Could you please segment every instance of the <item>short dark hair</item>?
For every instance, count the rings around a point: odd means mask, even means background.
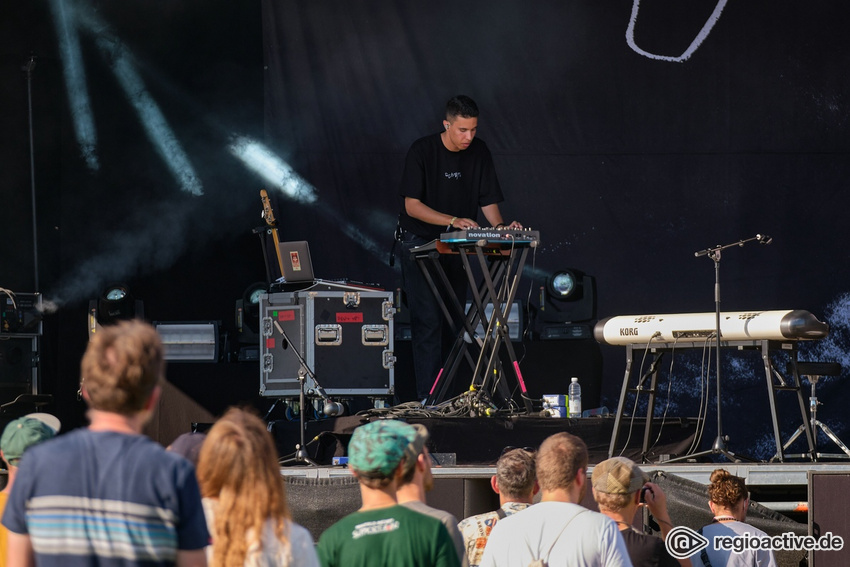
[[[509,497],[525,497],[532,493],[536,479],[536,469],[535,456],[524,449],[513,449],[501,456],[497,463],[496,470],[496,476],[500,492]]]
[[[358,479],[359,483],[371,488],[376,489],[383,488],[391,484],[394,479],[399,466],[404,466],[406,456],[399,465],[389,474],[384,474],[379,471],[361,471],[353,470],[354,476]],[[400,480],[399,485],[403,484]]]
[[[478,107],[474,100],[465,95],[458,95],[449,99],[446,105],[446,118],[450,120],[459,116],[465,118],[473,118],[478,117],[479,113]]]

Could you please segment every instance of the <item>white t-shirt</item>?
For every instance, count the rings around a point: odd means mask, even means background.
[[[542,502],[499,521],[490,533],[481,563],[481,567],[509,567],[524,566],[538,559],[545,559],[551,567],[631,567],[632,564],[616,523],[602,514],[590,511],[576,504],[560,502]],[[565,529],[565,524],[575,517]]]
[[[769,550],[746,550],[741,553],[735,553],[731,550],[714,549],[714,536],[729,536],[733,537],[748,534],[758,537],[767,537],[766,533],[746,523],[737,521],[717,522],[705,526],[702,530],[702,535],[710,541],[706,551],[707,555],[712,567],[778,567],[773,552]],[[696,554],[690,558],[692,563],[695,567],[703,567],[703,562],[700,554]]]

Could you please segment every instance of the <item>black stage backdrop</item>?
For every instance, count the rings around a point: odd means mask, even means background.
[[[74,415],[78,359],[84,346],[86,305],[108,281],[126,281],[144,302],[148,320],[220,319],[232,333],[234,302],[249,284],[266,276],[254,227],[261,223],[258,190],[266,187],[277,197],[282,238],[310,240],[317,276],[398,285],[399,273],[386,264],[398,206],[397,187],[407,146],[416,138],[438,130],[446,98],[462,92],[475,98],[481,109],[479,135],[492,149],[505,197],[504,215],[541,231],[542,244],[526,274],[522,295],[534,306],[545,276],[562,267],[579,268],[597,279],[599,316],[714,310],[714,264],[693,252],[765,233],[774,244],[728,249],[721,259],[721,297],[723,310],[807,309],[833,329],[829,340],[803,347],[803,359],[840,361],[847,366],[849,298],[846,228],[848,160],[848,7],[836,2],[753,2],[649,0],[557,3],[298,1],[227,2],[222,0],[123,1],[39,0],[0,7],[0,115],[4,129],[0,150],[4,221],[0,227],[0,286],[24,292],[34,288],[26,74],[20,68],[34,52],[38,57],[32,76],[40,291],[62,306],[46,320],[42,359],[45,387],[56,393],[62,414]],[[771,456],[764,377],[759,363],[726,356],[723,408],[737,449]],[[237,401],[257,402],[257,369],[250,364],[171,365],[170,379],[214,413]],[[697,415],[700,395],[700,361],[683,361],[674,369],[670,413]],[[850,394],[840,378],[822,384],[823,419],[841,435],[848,433],[841,412]],[[604,346],[603,403],[615,407],[624,367],[622,347]],[[260,176],[238,152],[255,140],[285,164],[271,177]],[[555,358],[548,373],[567,379],[574,361]],[[91,115],[88,139],[80,99]],[[789,435],[799,423],[786,411]],[[294,198],[275,188],[296,189]]]

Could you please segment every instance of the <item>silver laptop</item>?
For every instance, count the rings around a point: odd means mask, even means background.
[[[280,263],[282,270],[282,275],[287,283],[314,281],[314,275],[308,242],[306,241],[292,241],[288,242],[279,242]]]

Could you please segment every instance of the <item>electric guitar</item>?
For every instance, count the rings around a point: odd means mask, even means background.
[[[261,189],[260,194],[263,206],[263,213],[262,215],[272,235],[275,247],[277,260],[279,265],[280,274],[283,275],[283,267],[280,249],[278,232],[274,215],[266,189]]]

